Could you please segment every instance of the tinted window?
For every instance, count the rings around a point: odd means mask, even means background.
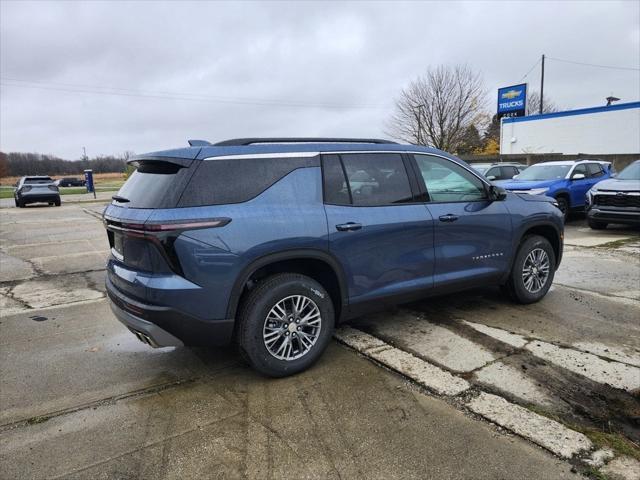
[[[132,208],[170,208],[175,207],[186,182],[193,171],[189,168],[185,168],[166,162],[148,162],[140,161],[136,170],[119,190],[117,196],[130,200],[126,202],[115,202],[115,204]]]
[[[47,184],[53,182],[53,180],[49,177],[31,177],[33,178],[26,177],[24,183],[25,185],[42,184]]]
[[[640,180],[640,162],[637,161],[624,168],[617,177],[617,178],[621,180]]]
[[[326,204],[346,205],[351,203],[349,190],[340,159],[338,155],[324,155],[322,160],[323,174],[323,180],[324,198]]]
[[[483,182],[474,175],[459,165],[451,161],[438,157],[426,155],[415,155],[416,162],[424,180],[431,201],[438,202],[475,201],[486,199],[487,197]],[[449,172],[445,177],[437,178],[432,175],[432,172],[445,168]]]
[[[591,177],[595,177],[603,175],[604,172],[601,165],[597,163],[590,163],[588,164],[587,165],[587,169]]]
[[[184,192],[178,206],[182,207],[239,203],[248,201],[260,194],[295,169],[318,165],[318,157],[294,158],[268,158],[230,159],[226,160],[222,158],[201,161],[199,166]]]
[[[502,179],[510,179],[514,177],[518,172],[516,168],[512,166],[503,166],[505,167],[501,167],[502,171]]]
[[[385,205],[409,202],[413,201],[413,198],[406,170],[401,155],[394,153],[373,153],[371,154],[347,154],[341,156],[348,180],[351,195],[354,205],[364,205],[368,206]]]

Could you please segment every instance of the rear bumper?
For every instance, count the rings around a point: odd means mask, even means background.
[[[140,340],[154,347],[189,345],[190,346],[220,346],[230,344],[232,337],[235,323],[234,319],[212,320],[200,319],[167,307],[141,303],[126,296],[116,288],[107,275],[106,282],[106,288],[112,310],[119,321],[129,328]]]
[[[640,225],[640,211],[632,211],[603,209],[596,207],[591,207],[588,211],[587,215],[589,219],[602,222],[632,225]]]
[[[33,195],[19,195],[18,198],[20,200],[25,204],[36,203],[52,203],[60,201],[60,194],[55,194]]]

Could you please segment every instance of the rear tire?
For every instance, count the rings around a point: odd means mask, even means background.
[[[18,201],[17,198],[14,197],[15,206],[19,208],[19,206],[20,206]]]
[[[604,222],[597,221],[590,219],[588,219],[588,224],[591,229],[597,230],[601,230],[606,229],[608,224]]]
[[[334,307],[330,296],[320,284],[307,276],[291,273],[284,273],[269,277],[248,293],[241,306],[238,318],[238,326],[237,339],[241,353],[254,369],[265,375],[273,377],[282,377],[295,374],[309,368],[322,354],[328,345],[333,332],[335,321]],[[296,304],[301,308],[296,310]]]
[[[537,302],[545,296],[551,286],[554,277],[556,262],[555,253],[549,241],[541,236],[533,235],[524,238],[517,252],[509,278],[503,288],[516,303],[527,304]]]
[[[563,220],[565,223],[569,215],[569,204],[568,200],[564,197],[560,196],[556,198],[559,207],[562,212],[563,216]]]
[[[24,201],[22,200],[17,200],[17,204],[18,208],[24,208],[26,205]]]
[[[60,205],[61,207],[61,200],[58,198],[55,202],[55,206],[59,207]]]

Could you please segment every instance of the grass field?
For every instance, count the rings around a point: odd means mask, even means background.
[[[121,187],[124,182],[124,175],[121,173],[101,173],[99,174],[94,174],[94,182],[96,191],[116,191]],[[0,180],[0,198],[13,198],[14,184],[22,177],[2,177]],[[79,194],[86,193],[86,187],[60,187],[60,195]],[[65,175],[63,176],[52,177],[55,179],[63,177],[72,177],[81,178],[83,175]]]

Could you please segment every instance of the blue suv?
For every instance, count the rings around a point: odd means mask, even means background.
[[[190,147],[138,156],[131,161],[137,168],[103,212],[111,250],[105,283],[114,313],[140,340],[154,347],[185,345],[222,345],[234,341],[254,369],[271,376],[285,376],[306,369],[324,352],[336,324],[387,305],[488,285],[500,286],[520,304],[539,301],[549,289],[563,252],[563,220],[557,204],[549,197],[511,194],[492,184],[460,160],[439,150],[372,139],[234,139],[212,145],[204,141],[190,141]]]
[[[578,161],[555,161],[539,163],[531,166],[510,180],[494,182],[511,192],[539,195],[546,195],[555,199],[563,213],[565,219],[571,211],[584,211],[586,204],[586,193],[597,183],[611,176],[611,163],[595,160],[582,160]]]

